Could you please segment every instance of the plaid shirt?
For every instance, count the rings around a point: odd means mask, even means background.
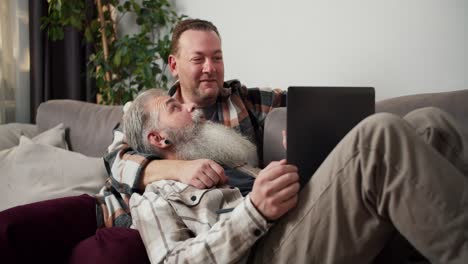
[[[130,197],[133,193],[141,193],[140,184],[145,167],[151,160],[160,159],[156,156],[134,152],[125,142],[121,128],[117,128],[114,132],[114,141],[108,150],[109,154],[104,157],[107,170],[110,176],[105,185],[96,196],[98,204],[97,217],[99,226],[120,226],[129,227],[132,221],[128,204]],[[259,160],[262,160],[263,127],[266,116],[273,108],[286,105],[286,92],[279,89],[273,89],[246,88],[238,80],[226,81],[216,103],[216,121],[236,130],[256,143],[259,154]],[[178,82],[169,90],[169,94],[180,101],[180,87]]]
[[[255,208],[251,202],[249,196],[244,199],[237,188],[216,188],[200,190],[193,187],[176,181],[162,180],[148,185],[143,195],[136,194],[131,197],[130,202],[131,211],[133,218],[133,228],[138,229],[143,241],[151,263],[246,263],[250,249],[259,238],[268,231],[271,226]]]

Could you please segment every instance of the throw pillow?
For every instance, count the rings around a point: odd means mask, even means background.
[[[8,149],[15,146],[19,144],[19,139],[21,135],[24,135],[31,138],[38,134],[37,130],[38,130],[36,125],[29,124],[15,123],[6,124],[0,125],[0,150]]]
[[[61,123],[56,126],[32,138],[32,141],[36,143],[45,145],[49,145],[68,150],[68,145],[66,141],[66,136],[65,138],[66,133],[64,125]],[[21,135],[21,139],[26,137],[22,136]]]
[[[103,185],[107,177],[107,175],[102,158],[93,158],[85,156],[79,153],[73,152],[49,145],[34,142],[26,137],[21,137],[19,146],[0,152],[0,171],[2,172],[0,178],[0,191],[1,195],[0,204],[0,210],[4,210],[19,205],[56,198],[85,194],[95,195]]]

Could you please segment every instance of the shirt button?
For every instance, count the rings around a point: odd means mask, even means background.
[[[191,196],[191,200],[194,201],[196,200],[196,196]]]
[[[253,233],[254,233],[255,236],[259,236],[263,233],[258,229],[255,229]]]

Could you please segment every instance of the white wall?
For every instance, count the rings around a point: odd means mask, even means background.
[[[375,87],[377,100],[401,95],[425,92],[440,92],[468,88],[468,1],[464,0],[291,0],[241,0],[233,1],[211,0],[175,0],[177,11],[191,17],[207,19],[215,23],[222,34],[226,73],[226,79],[237,78],[250,87],[279,87],[285,89],[291,85],[358,85]]]

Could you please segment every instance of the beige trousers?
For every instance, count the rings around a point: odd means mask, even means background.
[[[382,113],[371,116],[356,126],[334,149],[301,192],[297,207],[281,218],[254,247],[250,260],[255,263],[371,263],[396,231],[406,238],[416,249],[433,263],[468,263],[468,175],[466,141],[450,116],[435,108],[423,108],[410,113],[403,119],[391,114]]]

